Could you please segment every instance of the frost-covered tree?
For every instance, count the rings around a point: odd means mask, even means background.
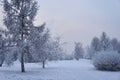
[[[110,48],[110,42],[109,38],[105,32],[103,32],[101,37],[100,40],[101,49],[104,51],[111,49]]]
[[[37,2],[34,0],[3,0],[4,6],[4,12],[5,16],[4,19],[4,23],[6,26],[8,30],[12,36],[14,38],[12,38],[14,41],[15,46],[19,49],[19,54],[21,54],[20,56],[21,58],[20,57],[21,67],[21,72],[25,72],[24,63],[24,51],[25,47],[24,45],[26,42],[30,32],[30,28],[33,27],[33,22],[36,15],[37,9],[38,11]]]
[[[120,43],[116,38],[110,39],[105,32],[103,32],[101,37],[100,38],[100,39],[96,37],[94,38],[93,39],[89,48],[87,48],[87,56],[90,58],[92,58],[95,54],[96,53],[103,51],[115,51],[119,53],[120,53]]]
[[[77,61],[78,60],[81,58],[83,58],[84,51],[81,43],[80,42],[76,42],[75,44],[74,57]]]
[[[2,67],[2,65],[5,61],[6,57],[6,54],[8,50],[8,48],[10,45],[10,38],[8,36],[9,33],[7,33],[9,32],[2,29],[0,29],[0,67]]]
[[[43,64],[43,68],[45,68],[45,62],[47,58],[47,53],[48,55],[47,50],[47,45],[46,44],[49,38],[49,30],[47,29],[45,29],[45,25],[43,24],[42,26],[33,28],[32,30],[31,28],[30,38],[29,36],[30,40],[30,42],[31,48],[30,46],[31,50],[30,52],[35,53],[33,55],[35,60],[39,62],[42,62]]]
[[[57,38],[51,39],[49,40],[48,45],[48,49],[49,55],[48,56],[48,60],[59,60],[63,58],[64,54],[65,54],[62,46],[65,44],[63,42],[62,44],[60,37],[55,37]]]
[[[107,51],[111,49],[111,46],[113,45],[113,41],[110,41],[109,37],[107,36],[105,32],[103,32],[101,37],[99,38],[95,37],[92,39],[90,47],[87,49],[87,54],[88,52],[87,56],[88,54],[89,58],[93,58],[96,54],[97,53],[101,51]],[[111,45],[111,44],[112,44],[112,45]]]
[[[89,57],[92,58],[95,54],[101,50],[101,46],[99,38],[95,37],[94,37],[91,43],[91,45],[88,49]]]

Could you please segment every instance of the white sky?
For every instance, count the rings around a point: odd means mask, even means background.
[[[63,40],[64,41],[69,43],[70,44],[69,47],[72,46],[75,41],[79,41],[83,43],[85,46],[90,44],[91,39],[95,36],[100,36],[103,31],[104,31],[111,37],[115,37],[119,39],[120,39],[120,0],[38,0],[40,6],[37,17],[36,18],[36,25],[43,24],[41,23],[46,22],[47,24],[46,26],[50,29],[52,34],[55,35],[60,35]],[[0,13],[0,17],[2,18],[1,11]]]

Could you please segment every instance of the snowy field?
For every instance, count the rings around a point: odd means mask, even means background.
[[[101,71],[96,70],[89,60],[86,60],[82,59],[84,60],[74,61],[75,60],[71,61],[62,61],[54,62],[50,62],[46,64],[46,69],[42,69],[40,64],[32,64],[34,63],[25,64],[26,70],[28,72],[24,73],[21,73],[20,70],[20,65],[18,63],[11,67],[8,67],[4,65],[4,67],[0,68],[0,80],[120,80],[120,72]]]

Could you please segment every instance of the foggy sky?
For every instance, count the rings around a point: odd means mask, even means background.
[[[89,44],[90,44],[91,39],[95,36],[100,36],[103,31],[104,31],[111,37],[115,37],[119,39],[120,41],[120,0],[38,0],[40,6],[39,9],[38,14],[35,20],[36,25],[43,24],[41,23],[46,22],[47,24],[46,26],[48,27],[53,35],[57,35],[61,36],[62,40],[69,43],[69,44],[73,44],[75,41],[79,41],[83,43],[85,46]]]
[[[113,37],[120,38],[120,1],[118,0],[39,0],[40,8],[38,13],[39,17],[39,19],[37,22],[38,24],[45,21],[47,24],[47,25],[51,30],[52,34],[56,34],[61,36],[65,41],[70,42],[79,41],[85,44],[86,45],[90,43],[91,39],[95,36],[100,36],[103,31],[104,31],[111,37]]]

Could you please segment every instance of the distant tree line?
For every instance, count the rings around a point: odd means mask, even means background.
[[[91,44],[87,49],[87,53],[88,53],[87,57],[91,59],[92,58],[99,52],[104,51],[115,51],[119,53],[120,53],[120,41],[117,40],[117,38],[112,38],[112,39],[104,32],[103,32],[100,38],[96,37],[93,38]]]

